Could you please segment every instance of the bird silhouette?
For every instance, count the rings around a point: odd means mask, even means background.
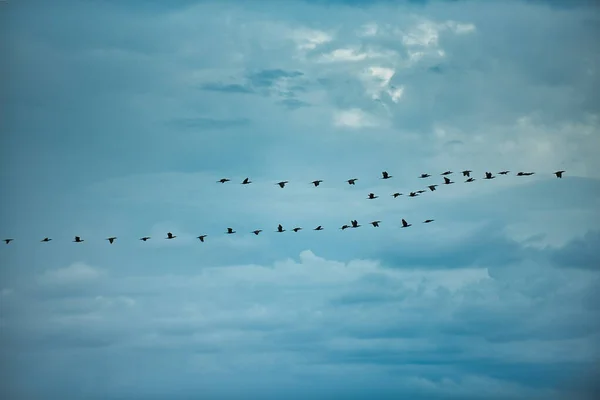
[[[381,221],[376,220],[378,221],[373,221],[369,223],[372,225],[374,226],[372,227],[379,227],[379,223],[380,225]]]
[[[251,232],[255,234],[255,235],[259,235],[260,231],[261,232],[263,231],[260,229],[258,229]]]
[[[246,185],[252,183],[249,179],[248,177],[244,179],[241,183],[241,184]]]
[[[227,230],[226,234],[233,234],[237,232],[235,231],[231,228],[227,228]]]
[[[448,175],[453,173],[453,172],[448,170],[448,171],[443,172],[441,175],[443,176]]]
[[[496,177],[490,172],[485,172],[485,176],[484,179],[493,179]]]
[[[167,235],[168,236],[164,239],[173,239],[177,237],[170,232],[168,232]]]
[[[420,194],[427,192],[424,190],[419,190],[415,193]]]
[[[10,242],[14,240],[15,239],[4,239],[5,244],[9,244]]]
[[[430,223],[434,221],[433,219],[428,219],[423,222],[424,223]]]
[[[105,240],[108,240],[110,244],[113,244],[114,242],[117,238],[118,237],[110,237]]]
[[[361,226],[362,225],[359,225],[357,220],[352,220],[351,222],[352,226],[350,227],[355,228],[357,228]]]
[[[412,226],[412,224],[408,224],[406,220],[404,219],[402,219],[402,228],[404,228]]]
[[[444,177],[444,184],[450,184],[455,183],[449,179],[450,178]]]
[[[424,173],[420,175],[419,178],[426,178],[432,176],[426,173]]]
[[[287,181],[281,181],[276,184],[278,185],[282,188],[284,188],[287,183],[290,183]]]
[[[296,227],[292,229],[294,232],[297,232],[303,229],[300,227]]]
[[[315,228],[313,229],[317,231],[323,230],[323,227],[320,225]]]
[[[396,198],[402,195],[402,193],[397,192],[391,195],[392,196],[395,198]]]
[[[318,187],[320,184],[321,182],[322,184],[323,180],[317,180],[310,182],[316,187]]]
[[[277,231],[275,231],[280,233],[285,231],[285,228],[284,230],[281,224],[279,224],[277,228]]]
[[[430,185],[427,187],[431,190],[429,191],[435,191],[437,186],[439,185],[435,184],[434,185]]]
[[[473,182],[477,179],[470,177],[472,178],[470,178],[464,181],[467,183]]]
[[[48,242],[52,240],[51,238],[45,237],[45,238],[40,241],[42,242]]]
[[[369,199],[375,199],[379,197],[377,196],[373,193],[369,193],[368,197],[366,198]]]
[[[205,235],[201,235],[196,238],[200,240],[200,242],[204,242],[205,241],[205,237],[207,237],[206,233]]]
[[[345,224],[339,229],[344,230],[350,227],[351,226],[349,226]]]
[[[562,178],[562,176],[565,171],[564,170],[560,170],[558,171],[557,171],[553,174],[555,174],[557,178]]]
[[[348,180],[347,181],[349,185],[355,185],[355,182],[359,179],[357,178],[353,178]]]
[[[502,171],[497,174],[502,175],[506,175],[511,171],[505,170]]]
[[[84,241],[84,240],[80,238],[82,237],[77,236],[76,235],[73,242],[75,242],[79,243]]]
[[[151,238],[152,237],[143,237],[138,240],[140,240],[144,241],[144,242]]]
[[[417,197],[419,194],[415,192],[410,192],[409,197]]]
[[[386,171],[383,171],[382,174],[382,178],[380,179],[388,179],[393,177],[387,173],[389,172]]]
[[[463,176],[468,177],[470,177],[470,173],[473,171],[470,170],[466,170],[462,171]]]
[[[217,182],[219,183],[223,183],[228,182],[231,180],[227,178],[223,178],[221,179],[218,181]]]
[[[530,176],[534,174],[534,172],[519,172],[518,171],[517,176]]]

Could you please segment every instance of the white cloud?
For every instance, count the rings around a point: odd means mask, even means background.
[[[315,49],[319,46],[323,44],[327,43],[333,40],[333,35],[330,33],[324,31],[302,28],[293,31],[290,36],[296,43],[298,50],[306,51]]]
[[[339,111],[334,114],[334,126],[338,127],[347,128],[355,128],[374,127],[379,125],[374,117],[357,108],[353,108],[351,109]]]
[[[67,267],[59,269],[47,271],[40,275],[38,275],[38,282],[51,285],[66,285],[87,283],[95,281],[104,276],[104,271],[101,269],[92,267],[84,263],[76,262]]]
[[[377,51],[370,49],[363,51],[356,48],[347,47],[349,48],[338,48],[329,53],[322,55],[317,61],[325,63],[348,62],[355,62],[378,58],[389,58],[393,57],[397,54],[392,51]]]

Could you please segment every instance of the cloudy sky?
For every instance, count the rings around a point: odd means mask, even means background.
[[[0,245],[1,372],[0,397],[14,399],[132,400],[247,399],[592,399],[600,389],[596,380],[600,366],[600,54],[600,8],[591,1],[223,1],[11,0],[0,4],[1,187],[0,236],[15,241]],[[411,199],[405,194],[439,183],[438,190]],[[493,180],[481,180],[485,171],[512,171]],[[454,185],[442,185],[442,171],[452,170]],[[464,183],[461,170],[472,169],[476,182]],[[353,218],[361,228],[341,230]],[[517,171],[534,171],[533,177],[516,177]],[[555,170],[567,170],[562,180],[552,175]],[[282,190],[276,184],[280,179],[291,182]],[[413,226],[400,229],[402,217]],[[380,180],[383,169],[394,177]],[[280,222],[287,232],[274,233]],[[169,230],[177,239],[163,240]],[[207,233],[205,244],[194,238]],[[76,234],[86,242],[71,243]],[[112,246],[104,238],[118,236]],[[358,177],[355,187],[344,182]],[[318,189],[309,183],[322,178]],[[367,201],[369,191],[380,197]],[[224,176],[233,182],[216,184]],[[247,176],[253,184],[238,184]],[[381,219],[379,229],[368,224]],[[227,226],[238,231],[225,236]]]

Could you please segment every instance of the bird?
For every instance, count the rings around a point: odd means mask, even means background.
[[[387,171],[383,171],[382,174],[382,178],[380,179],[388,179],[392,177],[393,176],[389,175]]]
[[[424,190],[419,190],[415,193],[421,194],[427,192]]]
[[[565,171],[564,170],[560,170],[553,173],[555,174],[557,178],[562,178],[562,176]]]
[[[277,231],[275,231],[280,233],[285,231],[285,228],[284,230],[281,224],[279,224],[277,228]]]
[[[286,187],[284,186],[289,182],[287,181],[280,181],[282,182],[278,182],[277,185],[278,185],[282,188]]]
[[[40,241],[42,242],[48,242],[52,240],[51,238],[45,237],[45,238]]]
[[[108,240],[110,244],[113,244],[114,242],[117,238],[118,237],[110,237],[105,240]]]
[[[143,237],[138,240],[140,240],[144,241],[144,242],[148,240],[149,239],[151,238],[149,237]]]
[[[471,177],[471,178],[468,179],[464,182],[469,183],[475,181],[475,179]]]
[[[366,198],[369,199],[374,199],[379,197],[377,196],[373,193],[369,193],[368,197]]]
[[[379,220],[370,222],[371,225],[373,225],[373,227],[379,227],[379,223],[382,221],[377,221]]]
[[[441,175],[445,176],[446,175],[452,174],[454,172],[450,171],[446,171],[441,174]]]
[[[173,239],[177,237],[170,232],[168,232],[167,235],[168,236],[164,239]]]
[[[436,190],[435,188],[439,185],[435,184],[434,185],[430,185],[427,187],[431,190],[429,191],[434,191]]]
[[[428,219],[423,222],[424,223],[429,223],[435,221],[432,219]]]
[[[351,226],[349,226],[345,224],[339,229],[344,230],[350,227]]]
[[[415,192],[410,192],[409,197],[415,197],[419,195],[420,194],[418,194]]]
[[[252,183],[249,179],[248,177],[244,179],[241,184],[246,185]]]
[[[9,244],[10,242],[14,240],[15,239],[4,239],[5,244]]]
[[[420,175],[419,178],[426,178],[432,176],[426,173],[424,173]]]
[[[402,219],[402,228],[405,228],[410,226],[413,224],[408,224],[406,220],[404,219]]]
[[[216,182],[219,183],[223,183],[228,182],[231,180],[227,178],[223,178],[218,181]]]
[[[534,174],[534,172],[519,172],[518,171],[517,176],[529,176]]]
[[[349,185],[355,185],[355,181],[359,180],[357,179],[359,178],[353,178],[348,180],[347,181]]]
[[[473,171],[470,170],[466,170],[462,171],[463,176],[468,177],[470,177],[470,173]]]
[[[498,173],[498,174],[502,175],[506,175],[511,171],[506,170],[504,170]]]
[[[359,225],[357,220],[352,220],[351,222],[352,226],[350,227],[355,228],[362,226],[360,225]]]
[[[491,172],[485,172],[485,176],[484,179],[493,179],[495,178],[492,174]]]
[[[294,232],[299,232],[297,231],[301,230],[303,229],[301,227],[296,227],[292,229]]]
[[[78,236],[75,236],[73,243],[74,242],[75,242],[79,243],[85,241]]]
[[[262,230],[258,229],[251,232],[255,234],[255,235],[259,235],[260,232],[262,232]]]
[[[452,182],[449,178],[445,177],[444,178],[444,184],[451,184],[455,182]]]
[[[206,233],[205,235],[201,235],[197,237],[200,241],[200,242],[204,242],[205,237],[207,237]]]
[[[233,234],[237,232],[235,231],[231,228],[227,228],[227,230],[226,234]]]
[[[323,227],[320,225],[315,228],[313,229],[317,231],[323,230]]]
[[[391,195],[395,198],[396,198],[402,195],[402,193],[399,193],[397,192]]]
[[[316,180],[311,182],[315,187],[318,187],[321,182],[322,184],[323,180]]]

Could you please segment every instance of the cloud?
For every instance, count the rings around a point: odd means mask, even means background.
[[[367,127],[374,127],[378,125],[378,124],[374,118],[363,111],[354,107],[353,109],[339,111],[334,117],[334,126],[344,128],[354,128],[352,129]]]

